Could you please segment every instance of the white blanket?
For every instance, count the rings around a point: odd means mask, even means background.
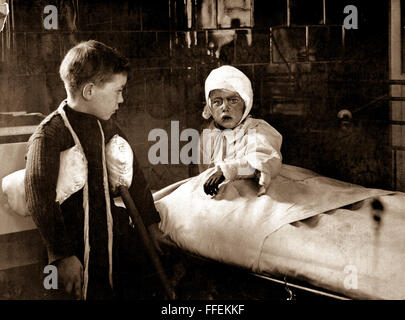
[[[175,243],[186,250],[223,262],[245,267],[255,271],[259,270],[259,261],[263,245],[267,237],[284,225],[375,196],[388,194],[393,192],[376,189],[370,189],[321,176],[308,170],[284,164],[279,175],[275,178],[264,196],[257,197],[258,186],[253,180],[239,180],[222,184],[218,194],[214,197],[206,195],[203,190],[203,184],[214,171],[212,167],[195,177],[184,180],[165,188],[154,194],[155,204],[162,217],[160,227],[164,233],[168,234]]]
[[[379,211],[381,219],[379,224],[372,218],[376,212],[372,208],[372,199],[368,199],[351,207],[338,209],[317,215],[305,220],[286,225],[267,237],[261,254],[259,272],[275,276],[285,276],[289,279],[300,280],[312,285],[354,298],[363,299],[405,299],[405,275],[403,271],[405,266],[405,193],[397,193],[378,197],[384,211]]]

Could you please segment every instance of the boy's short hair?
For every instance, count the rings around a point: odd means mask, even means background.
[[[97,84],[107,81],[115,74],[124,73],[128,74],[130,70],[129,61],[115,49],[95,40],[91,40],[79,43],[68,51],[63,60],[60,66],[59,73],[61,78],[65,85],[66,89],[72,93],[78,90],[85,82],[93,82]]]

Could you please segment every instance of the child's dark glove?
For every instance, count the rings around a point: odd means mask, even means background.
[[[219,168],[217,171],[208,178],[204,185],[204,192],[207,194],[212,195],[216,195],[218,192],[218,188],[221,183],[225,180],[225,178],[221,169]]]

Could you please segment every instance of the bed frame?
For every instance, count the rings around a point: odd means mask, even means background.
[[[174,242],[167,237],[165,237],[159,241],[164,252],[170,252],[171,255],[175,255],[178,259],[186,261],[191,260],[194,264],[201,265],[202,268],[207,265],[214,265],[214,268],[217,267],[225,268],[231,272],[243,272],[249,275],[253,278],[259,279],[261,283],[259,286],[261,287],[265,286],[269,287],[269,296],[265,299],[274,300],[298,300],[302,299],[325,300],[352,300],[352,299],[343,295],[337,294],[322,288],[316,287],[294,279],[288,279],[282,275],[272,275],[264,273],[259,274],[235,265],[225,265],[225,264],[212,259],[201,256],[178,247]],[[188,272],[194,272],[194,269]],[[251,298],[256,299],[256,297]]]

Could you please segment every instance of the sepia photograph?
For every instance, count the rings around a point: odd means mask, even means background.
[[[0,301],[31,300],[148,301],[158,316],[195,318],[247,315],[251,301],[265,303],[334,302],[342,300],[405,300],[405,74],[405,0],[395,0],[0,0]]]

